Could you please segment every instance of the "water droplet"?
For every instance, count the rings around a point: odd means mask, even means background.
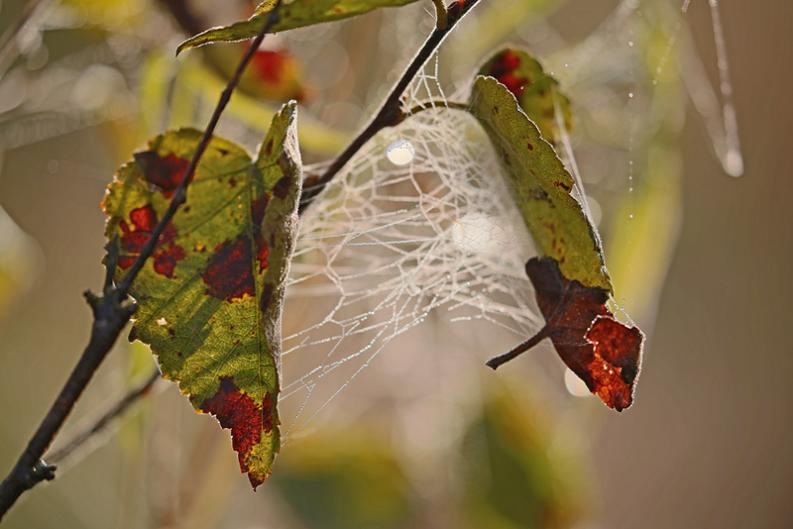
[[[395,141],[386,148],[386,155],[389,161],[395,165],[402,166],[410,164],[413,160],[415,156],[415,148],[408,140],[400,139]]]
[[[565,369],[564,380],[566,388],[571,395],[578,397],[589,397],[591,394],[586,385],[576,374],[569,369]]]

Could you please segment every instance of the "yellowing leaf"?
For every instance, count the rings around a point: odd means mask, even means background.
[[[525,50],[507,47],[501,50],[488,59],[480,69],[479,74],[493,77],[505,86],[515,96],[524,112],[539,128],[544,138],[553,144],[558,144],[560,137],[556,117],[557,108],[561,113],[567,130],[571,129],[572,116],[569,99],[559,89],[558,81],[546,73],[540,63]]]
[[[474,84],[470,102],[470,111],[482,125],[493,143],[505,170],[508,186],[540,253],[555,258],[562,273],[569,280],[576,280],[588,287],[599,287],[611,293],[611,284],[604,262],[600,239],[576,198],[571,195],[575,182],[549,143],[542,138],[539,130],[520,108],[514,95],[507,87],[491,77],[478,76]]]
[[[284,4],[280,8],[278,22],[272,27],[271,32],[275,32],[348,18],[353,16],[360,15],[381,7],[394,7],[408,4],[417,0],[295,0]],[[212,28],[186,40],[177,49],[177,54],[186,49],[220,41],[236,41],[254,37],[265,23],[271,10],[275,4],[275,0],[266,0],[258,5],[253,14],[248,20],[239,22],[223,27]]]
[[[164,376],[177,382],[197,411],[214,414],[222,427],[231,429],[234,450],[238,452],[240,466],[255,487],[268,476],[279,445],[277,403],[279,388],[281,314],[285,281],[295,236],[296,212],[302,177],[296,138],[296,105],[292,101],[275,116],[255,162],[243,149],[225,140],[213,138],[188,188],[187,201],[161,235],[154,252],[130,290],[139,307],[130,337],[148,343],[157,356]],[[146,151],[136,153],[133,160],[122,166],[108,190],[102,206],[108,216],[107,237],[118,236],[122,244],[116,277],[120,278],[132,263],[166,209],[201,137],[201,131],[179,128],[152,139]]]

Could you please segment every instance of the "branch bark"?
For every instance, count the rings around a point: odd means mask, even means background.
[[[332,162],[321,176],[305,180],[299,211],[304,211],[311,202],[364,145],[382,129],[397,125],[409,115],[402,108],[401,97],[418,72],[435,52],[449,33],[455,28],[457,24],[480,0],[461,0],[451,3],[446,9],[446,20],[444,21],[439,17],[435,28],[413,58],[369,124],[358,134],[338,157]]]
[[[261,44],[268,30],[277,22],[281,0],[277,1],[265,24],[251,43],[221,95],[192,159],[166,211],[141,250],[136,260],[118,284],[113,282],[119,250],[117,237],[109,243],[105,260],[106,271],[102,294],[98,295],[88,291],[84,294],[93,312],[94,319],[88,344],[59,394],[33,435],[11,471],[0,485],[0,520],[22,494],[42,481],[55,479],[55,467],[46,463],[42,458],[89,382],[135,311],[136,305],[128,299],[128,292],[133,282],[153,252],[158,239],[179,208],[186,200],[187,187],[211,139],[215,129],[244,71]]]

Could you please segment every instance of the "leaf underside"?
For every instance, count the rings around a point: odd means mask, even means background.
[[[277,403],[279,388],[281,315],[285,280],[294,243],[297,205],[301,187],[301,168],[296,136],[296,104],[291,101],[276,115],[255,161],[238,145],[213,137],[188,187],[187,199],[159,239],[155,251],[133,284],[131,294],[139,304],[130,337],[149,344],[157,356],[164,377],[175,381],[197,411],[214,415],[224,429],[229,427],[242,472],[246,472],[254,488],[268,476],[279,445]],[[121,253],[115,276],[118,281],[133,262],[171,200],[203,133],[195,129],[172,130],[151,140],[146,151],[136,153],[133,160],[121,167],[109,187],[102,205],[108,218],[105,235],[120,237]]]
[[[505,170],[508,187],[539,252],[557,260],[565,278],[577,280],[586,286],[599,287],[611,292],[611,283],[605,267],[600,239],[577,200],[571,194],[575,183],[552,147],[542,136],[538,128],[519,107],[514,95],[502,84],[492,77],[477,76],[470,101],[470,110],[484,128],[496,150]]]
[[[417,0],[295,0],[281,5],[278,15],[278,20],[273,26],[270,33],[339,20],[363,14],[382,7],[396,7],[406,5]],[[237,22],[227,26],[211,28],[188,39],[180,44],[177,49],[177,54],[191,48],[217,42],[231,42],[255,37],[266,21],[275,4],[275,0],[266,0],[257,6],[252,16],[247,20]]]
[[[557,111],[560,112],[566,130],[572,130],[572,115],[570,101],[560,90],[558,80],[547,74],[541,64],[528,52],[519,48],[507,47],[500,50],[488,59],[479,70],[479,74],[493,77],[506,87],[516,98],[521,108],[539,129],[543,138],[555,145],[560,141],[560,133],[556,117]]]
[[[634,387],[640,366],[643,335],[638,328],[627,326],[617,321],[606,305],[612,293],[612,286],[605,264],[600,237],[578,201],[572,194],[575,182],[544,135],[552,139],[558,136],[554,108],[569,109],[569,103],[555,107],[544,99],[550,85],[556,91],[555,81],[542,90],[533,93],[530,84],[503,84],[495,78],[480,75],[476,78],[470,101],[470,110],[484,128],[499,156],[509,190],[542,258],[532,258],[527,264],[527,274],[534,287],[539,307],[546,321],[545,331],[562,359],[606,405],[619,411],[632,405]],[[505,50],[489,61],[483,69],[500,75],[511,83],[511,77],[542,79],[541,68],[513,50]],[[535,114],[543,125],[543,133],[528,116],[529,112]],[[527,73],[527,64],[534,69],[532,74]]]

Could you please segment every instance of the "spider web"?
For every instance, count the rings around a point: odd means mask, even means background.
[[[484,320],[521,336],[541,327],[524,270],[524,263],[535,252],[517,210],[499,174],[501,170],[484,134],[468,113],[446,109],[429,109],[416,114],[399,126],[381,133],[365,146],[301,217],[300,234],[289,281],[283,360],[285,380],[282,399],[295,416],[288,431],[310,424],[396,337],[422,324],[434,310],[450,321]],[[405,101],[409,107],[423,100],[446,101],[435,76],[425,73],[418,77]],[[386,154],[390,146],[413,160],[402,166],[393,163]],[[288,331],[295,314],[320,314],[314,321],[300,320],[298,330]],[[296,306],[313,306],[312,311],[296,310]]]
[[[430,318],[446,323],[479,321],[525,339],[543,326],[523,267],[527,259],[536,253],[522,219],[507,191],[495,153],[480,127],[466,112],[433,107],[416,114],[397,127],[383,131],[367,144],[302,215],[298,242],[289,280],[284,331],[282,410],[287,440],[307,432],[328,407],[400,336],[420,326]],[[703,118],[716,153],[728,174],[737,175],[743,170],[717,1],[710,0],[719,76],[719,96],[708,81],[697,54],[687,53],[682,69],[690,95]],[[637,16],[638,2],[625,0],[590,38],[566,53],[562,80],[575,85],[577,76],[597,75],[597,69],[615,72],[618,80],[633,86],[638,55],[633,42],[633,19]],[[404,108],[442,106],[447,99],[439,79],[437,57],[414,81],[403,99]],[[625,146],[629,192],[634,190],[633,150],[645,124],[639,119],[653,103],[651,94],[639,102],[632,89],[621,112],[628,113],[629,133]],[[564,130],[559,154],[576,179],[575,195],[590,218],[592,201],[584,189],[570,136]],[[654,87],[677,40],[689,41],[681,23],[692,2],[685,0],[669,35],[665,55],[651,80]],[[593,60],[605,48],[616,42],[623,41],[613,59]],[[451,100],[465,100],[466,93],[455,93]],[[404,160],[388,156],[393,148]],[[319,172],[322,167],[308,167],[306,172]],[[482,351],[483,358],[501,351]],[[614,66],[622,58],[628,66]]]

